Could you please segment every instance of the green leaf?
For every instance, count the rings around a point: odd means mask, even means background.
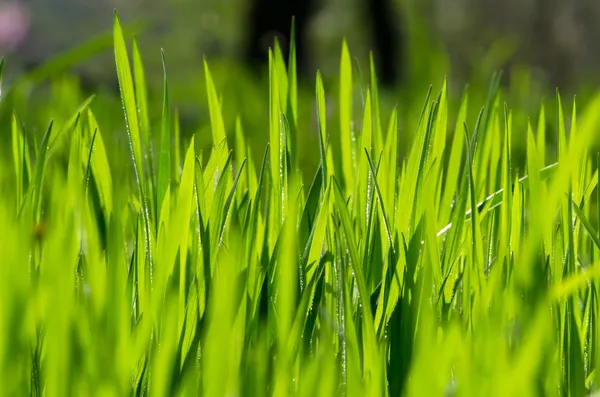
[[[223,241],[226,225],[227,220],[229,216],[229,212],[231,207],[236,190],[240,177],[244,171],[244,167],[246,164],[246,158],[240,165],[237,173],[232,185],[229,193],[223,205],[222,217],[218,226],[220,231],[219,236],[219,242]],[[212,226],[215,227],[215,225]]]
[[[114,47],[116,64],[122,102],[125,114],[125,121],[131,149],[139,194],[143,202],[145,197],[144,180],[144,171],[142,165],[142,149],[139,122],[130,64],[122,29],[116,11],[114,17]]]
[[[277,74],[277,68],[273,53],[269,50],[269,110],[270,120],[269,132],[270,154],[270,165],[271,169],[270,176],[272,197],[273,213],[271,217],[272,233],[277,233],[283,218],[285,195],[283,183],[283,177],[285,164],[283,162],[284,143],[281,119],[281,113],[279,97],[279,80]],[[269,236],[270,247],[274,246],[275,234]]]
[[[235,246],[229,251],[223,251],[219,258],[217,275],[214,280],[208,301],[209,305],[205,321],[206,327],[203,333],[201,365],[203,369],[202,374],[203,382],[199,385],[202,389],[202,394],[209,396],[225,395],[231,393],[230,386],[238,376],[238,372],[232,372],[235,356],[229,347],[233,348],[238,344],[235,323],[239,307],[231,296],[239,295],[239,290],[243,287],[238,280],[239,269],[237,261],[239,252]],[[221,380],[215,383],[213,379]],[[239,334],[243,341],[244,336]]]
[[[317,216],[317,213],[323,204],[321,199],[323,178],[322,177],[322,168],[319,167],[314,177],[309,190],[308,195],[304,202],[304,206],[302,215],[298,229],[298,238],[300,247],[305,247],[313,231]]]
[[[523,227],[523,192],[522,185],[518,183],[518,178],[515,178],[514,185],[514,191],[512,201],[511,227],[510,244],[510,248],[515,258],[518,257],[522,243]]]
[[[481,234],[479,229],[480,227],[479,223],[478,212],[474,211],[471,218],[471,231],[472,259],[476,268],[479,268],[483,263],[483,251],[481,245]],[[476,208],[476,195],[477,189],[474,181],[472,167],[472,158],[471,147],[468,136],[468,128],[465,121],[464,127],[466,150],[466,163],[467,175],[469,183],[469,196],[471,209]]]
[[[341,148],[342,172],[347,192],[351,192],[354,187],[354,177],[356,170],[356,154],[353,145],[354,138],[352,128],[352,108],[353,104],[352,99],[353,94],[352,73],[352,65],[348,48],[346,41],[344,40],[342,47],[340,66],[340,96],[339,101],[340,105],[340,132]]]
[[[536,224],[539,220],[540,213],[539,208],[543,206],[543,200],[541,183],[539,175],[537,171],[541,168],[539,163],[537,151],[530,123],[528,126],[527,139],[527,165],[529,172],[529,190],[530,206],[532,214],[532,223]]]
[[[27,143],[24,138],[22,128],[15,111],[13,112],[11,134],[12,132],[12,148],[14,165],[16,188],[15,192],[16,194],[16,207],[17,213],[20,209],[23,201],[25,173],[27,171],[26,166],[26,161],[29,157]]]
[[[185,300],[184,296],[187,284],[186,273],[187,244],[192,211],[193,185],[194,181],[195,165],[194,137],[192,137],[186,153],[181,180],[178,191],[175,209],[171,217],[169,237],[169,253],[166,265],[168,266],[166,275],[171,275],[173,271],[173,267],[178,248],[180,251],[180,300]],[[180,317],[180,321],[184,320]]]
[[[66,122],[58,129],[55,128],[51,137],[50,138],[50,147],[55,147],[60,139],[65,136],[67,131],[74,127],[80,116],[89,106],[96,95],[92,95],[84,100],[79,106],[72,114]]]
[[[224,124],[221,108],[221,104],[218,98],[215,86],[209,69],[208,64],[205,59],[204,67],[210,115],[212,135],[213,139],[213,148],[210,160],[214,162],[214,168],[207,166],[211,173],[205,176],[205,183],[213,183],[213,187],[226,171],[223,165],[229,153]],[[206,197],[207,210],[212,207],[212,202],[213,194],[208,194]]]
[[[512,170],[511,158],[512,136],[512,119],[508,112],[508,108],[505,103],[504,110],[504,119],[505,123],[503,145],[501,178],[503,190],[502,195],[501,222],[501,231],[499,245],[498,261],[502,264],[507,256],[510,262],[510,248],[512,229],[512,220],[511,216],[513,203],[511,186]],[[519,187],[514,186],[515,190]]]
[[[567,352],[566,357],[567,389],[568,394],[572,396],[578,396],[587,394],[585,386],[585,377],[582,346],[581,341],[580,330],[575,311],[577,306],[575,306],[574,298],[571,296],[567,303],[567,309],[565,313],[565,322],[567,326],[567,331],[565,337]]]
[[[446,141],[448,112],[447,85],[446,79],[444,81],[443,86],[438,98],[438,100],[432,133],[430,140],[431,144],[430,153],[428,154],[430,162],[432,166],[431,173],[431,177],[438,187],[431,193],[435,196],[434,204],[436,210],[439,205],[441,184],[440,182],[439,186],[436,182],[442,178],[442,169],[444,162]]]
[[[149,214],[148,200],[146,195],[142,148],[140,132],[140,127],[137,115],[138,111],[134,91],[130,64],[122,29],[116,11],[114,12],[114,45],[115,59],[120,90],[125,117],[125,121],[134,168],[138,193],[141,200],[141,219],[143,226],[143,234],[144,248],[143,253],[138,244],[138,255],[144,255],[144,262],[148,269],[150,283],[152,282],[153,260]],[[142,304],[145,304],[145,300],[142,300]]]
[[[367,292],[366,284],[363,272],[356,249],[357,246],[350,216],[347,209],[345,200],[335,177],[331,177],[334,183],[334,194],[336,206],[340,214],[342,228],[345,234],[347,243],[350,253],[351,263],[356,275],[358,290],[362,300],[366,302],[369,295]],[[367,317],[370,313],[369,305],[365,305],[365,311]]]
[[[287,117],[290,122],[290,133],[288,139],[288,145],[291,156],[291,163],[296,165],[297,157],[297,152],[298,140],[297,136],[298,126],[298,98],[297,75],[296,47],[295,30],[295,17],[292,17],[292,22],[290,36],[288,60],[288,68],[287,72],[288,76],[287,99],[288,104],[287,109]]]
[[[388,128],[384,153],[384,160],[385,162],[383,167],[384,175],[387,174],[387,179],[385,182],[382,190],[385,198],[385,204],[389,211],[389,216],[392,217],[390,221],[392,225],[395,224],[394,216],[395,216],[396,195],[398,184],[398,107],[396,106],[391,114]]]
[[[436,103],[434,101],[427,112],[427,123],[420,123],[420,129],[419,136],[422,137],[422,141],[419,141],[420,151],[418,152],[418,163],[417,168],[412,170],[415,173],[413,177],[415,181],[413,201],[410,222],[410,230],[412,231],[419,222],[423,211],[423,207],[422,202],[418,200],[418,197],[425,192],[427,192],[427,183],[431,183],[429,171],[435,164],[438,161],[430,156],[431,143],[431,139],[433,132],[434,120],[437,109]]]
[[[341,325],[345,331],[341,336],[343,342],[342,346],[343,356],[345,362],[342,368],[346,370],[342,377],[341,383],[346,386],[346,391],[350,393],[354,392],[358,394],[363,391],[362,378],[360,371],[361,367],[359,342],[355,323],[352,319],[353,310],[352,305],[352,298],[348,273],[349,268],[342,260],[343,256],[338,253],[343,252],[341,237],[336,235],[335,239],[336,243],[336,257],[338,273],[338,282],[339,286],[342,290],[340,302],[339,306],[342,317]]]
[[[217,183],[215,190],[215,192],[213,204],[210,210],[206,210],[210,212],[209,224],[211,225],[210,232],[210,239],[211,265],[216,260],[216,256],[218,252],[218,249],[222,242],[221,237],[222,226],[223,222],[226,217],[224,205],[226,199],[225,195],[231,174],[228,172],[221,176]],[[227,157],[224,169],[228,168],[232,158],[231,152]]]
[[[277,260],[274,279],[277,297],[274,303],[274,308],[277,316],[276,327],[277,334],[276,347],[277,351],[274,387],[274,395],[284,395],[290,388],[291,377],[290,373],[293,367],[293,357],[288,347],[290,337],[295,337],[292,333],[294,320],[298,303],[298,266],[297,243],[297,231],[296,226],[297,222],[296,207],[292,205],[287,208],[280,235],[280,247],[275,254]]]
[[[178,184],[180,183],[181,162],[180,145],[180,127],[179,112],[176,107],[174,115],[174,144],[173,142],[174,150],[174,157],[173,161],[174,165],[175,177],[174,182]]]
[[[447,82],[445,78],[439,99],[438,110],[436,117],[435,130],[432,139],[432,145],[433,143],[432,153],[433,159],[437,159],[440,164],[445,150],[448,113]]]
[[[419,181],[423,173],[422,166],[425,160],[422,156],[428,145],[426,141],[426,134],[429,116],[431,109],[429,102],[431,94],[431,86],[427,93],[419,118],[418,126],[416,135],[409,153],[406,165],[406,172],[401,173],[403,176],[401,181],[399,193],[400,197],[405,197],[406,203],[403,210],[400,210],[399,205],[396,209],[397,213],[395,217],[397,225],[396,228],[402,232],[409,230],[413,230],[418,221],[415,216],[417,211],[417,203],[413,202],[418,192]]]
[[[459,179],[462,160],[462,155],[464,148],[464,135],[462,126],[467,117],[468,95],[465,90],[458,115],[447,169],[443,195],[440,210],[440,222],[447,223],[450,219],[451,205],[455,197],[458,186]]]
[[[358,155],[359,161],[357,187],[355,194],[357,198],[355,206],[355,213],[360,215],[358,219],[360,227],[360,233],[365,233],[367,221],[369,217],[369,211],[370,205],[369,201],[370,197],[368,193],[370,189],[372,176],[369,171],[368,163],[363,153],[366,149],[367,153],[372,151],[372,116],[371,97],[368,88],[367,93],[364,111],[362,127],[362,132],[360,140],[360,151]]]
[[[244,160],[248,159],[250,150],[247,144],[239,115],[236,119],[235,132],[235,149],[234,154],[235,164],[239,166]],[[247,191],[252,197],[256,191],[250,189],[250,182],[253,176],[251,175],[250,164],[245,169],[240,179],[240,189],[238,190],[237,201],[241,200],[243,195]]]
[[[313,301],[317,284],[323,275],[323,267],[320,267],[313,277],[309,279],[309,281],[300,298],[298,307],[290,332],[290,336],[287,342],[287,353],[290,358],[296,357],[300,349],[301,343],[302,331],[304,330],[308,315],[309,315]]]
[[[600,239],[597,232],[594,229],[592,225],[585,215],[580,207],[573,201],[572,203],[572,207],[588,235],[589,235],[596,248],[600,250]]]
[[[358,253],[356,249],[357,245],[353,229],[351,220],[342,191],[335,177],[332,178],[336,207],[340,216],[341,223],[346,242],[346,246],[350,254],[351,265],[354,272],[358,289],[358,297],[362,303],[362,310],[364,318],[363,322],[364,342],[363,342],[366,353],[363,371],[366,376],[378,379],[376,366],[378,361],[376,358],[378,355],[374,329],[373,317],[369,302],[370,294],[368,293],[366,281],[363,271],[363,265],[359,260]]]
[[[504,203],[504,189],[500,189],[487,197],[476,205],[479,212],[485,213],[484,209],[487,208],[490,210],[494,209]],[[539,181],[545,181],[557,171],[558,163],[554,163],[543,168],[539,172]],[[529,175],[527,175],[518,179],[518,183],[524,188],[528,188],[529,184]],[[448,231],[452,226],[452,222],[443,228],[438,232],[438,236],[440,236]],[[465,212],[465,221],[470,221],[472,210],[470,209]],[[514,184],[509,183],[510,188],[509,192],[514,190]]]
[[[373,165],[372,161],[368,152],[365,147],[365,153],[371,172],[374,177],[373,178],[378,199],[379,203],[381,207],[381,213],[383,220],[386,233],[386,237],[388,238],[388,243],[393,251],[393,242],[392,233],[386,210],[385,211],[383,196],[380,189],[379,184],[377,181],[377,173]]]
[[[318,70],[316,80],[317,115],[318,119],[319,139],[319,145],[321,157],[321,165],[323,172],[323,192],[327,187],[327,182],[333,171],[332,165],[328,164],[327,157],[327,144],[328,140],[326,128],[326,119],[325,96],[321,74]]]
[[[33,176],[32,183],[29,188],[30,193],[27,194],[33,198],[33,220],[36,222],[40,221],[41,213],[42,193],[44,176],[46,167],[47,156],[49,148],[49,140],[52,130],[53,121],[51,121],[45,133],[39,148],[33,172]]]
[[[161,51],[164,75],[163,102],[161,133],[161,143],[158,167],[157,199],[157,220],[162,210],[163,202],[170,183],[171,169],[171,158],[170,117],[170,109],[168,91],[167,75],[164,51]]]
[[[328,187],[323,196],[319,209],[312,226],[310,234],[306,242],[300,264],[300,267],[306,271],[306,283],[313,279],[314,275],[318,270],[316,267],[323,253],[326,234],[326,228],[330,211],[330,187]]]
[[[71,137],[69,156],[67,174],[67,188],[69,199],[73,202],[75,209],[82,205],[80,202],[84,194],[87,180],[82,172],[82,164],[84,163],[82,145],[82,131],[80,119],[78,119],[75,126],[74,131]]]
[[[370,54],[371,87],[372,104],[373,114],[373,147],[374,153],[378,153],[383,150],[384,146],[380,112],[379,95],[378,89],[376,71],[374,58],[372,50]]]
[[[113,212],[113,183],[105,144],[98,124],[91,110],[88,109],[87,113],[88,125],[88,133],[93,133],[95,137],[94,142],[91,160],[91,171],[96,184],[101,205],[105,213],[106,220],[110,217]]]
[[[143,63],[137,40],[134,36],[132,50],[133,58],[133,65],[136,100],[136,104],[138,108],[138,111],[141,135],[146,148],[149,150],[151,146],[148,110],[148,99],[145,75]]]
[[[248,283],[250,296],[254,303],[258,301],[255,291],[259,288],[259,284],[254,282],[258,279],[257,261],[258,262],[259,253],[262,249],[263,243],[259,237],[259,224],[261,220],[261,215],[260,210],[262,203],[263,188],[265,184],[266,174],[266,170],[270,146],[268,144],[264,153],[260,171],[256,193],[252,205],[251,213],[250,217],[246,243],[246,256],[249,262],[248,267]],[[268,225],[268,219],[264,221]]]
[[[545,165],[546,159],[546,122],[545,109],[543,104],[540,109],[538,120],[537,133],[537,149],[540,163],[542,166]]]
[[[278,78],[278,83],[280,107],[281,112],[284,114],[287,112],[287,106],[288,102],[287,98],[288,82],[287,72],[283,55],[279,43],[277,39],[275,39],[274,47],[273,52],[277,78]]]

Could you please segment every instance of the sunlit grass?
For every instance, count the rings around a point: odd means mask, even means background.
[[[154,104],[148,100],[143,58],[134,40],[131,59],[121,26],[115,13],[114,52],[123,112],[118,116],[127,140],[106,139],[107,117],[99,117],[92,96],[48,125],[44,135],[28,132],[15,110],[5,129],[10,138],[0,177],[0,379],[5,395],[349,395],[558,395],[580,396],[595,390],[598,382],[598,283],[600,279],[599,184],[598,159],[591,152],[600,124],[600,95],[581,108],[573,104],[569,123],[557,92],[555,120],[544,106],[526,126],[512,120],[523,112],[503,102],[500,74],[494,76],[480,112],[470,116],[469,91],[452,112],[447,83],[423,93],[415,130],[397,108],[384,109],[381,101],[372,57],[367,80],[352,62],[347,43],[341,45],[339,92],[329,93],[320,72],[315,76],[314,121],[301,120],[293,44],[287,61],[276,43],[269,55],[269,95],[243,98],[264,104],[263,125],[270,142],[256,159],[240,118],[228,132],[221,97],[206,60],[203,65],[212,145],[209,152],[197,150],[197,136],[180,137],[179,117],[169,95],[167,57],[161,53],[164,72],[162,103]],[[319,165],[309,176],[299,164],[299,152],[314,129],[318,144],[311,150]],[[513,136],[526,136],[525,163],[514,157]],[[409,134],[412,144],[407,152],[399,150],[400,131]],[[114,150],[130,154],[127,166],[114,163]],[[18,97],[1,97],[0,107],[11,109]],[[557,136],[551,140],[545,126],[555,122]],[[44,111],[59,111],[60,103],[49,103]]]

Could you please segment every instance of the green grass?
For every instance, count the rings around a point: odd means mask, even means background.
[[[570,123],[557,91],[555,123],[548,107],[542,106],[531,123],[525,112],[504,102],[500,74],[493,77],[488,93],[466,91],[458,103],[445,82],[408,103],[387,109],[380,99],[373,59],[366,74],[354,65],[346,42],[342,44],[337,91],[317,72],[314,97],[306,97],[297,83],[294,45],[286,61],[277,44],[269,55],[269,85],[263,96],[246,95],[242,100],[260,103],[269,143],[257,156],[239,116],[230,132],[220,92],[206,60],[204,70],[210,136],[181,134],[178,112],[169,93],[166,54],[161,52],[164,73],[162,101],[149,100],[141,51],[134,40],[131,54],[115,13],[114,54],[124,115],[111,112],[102,95],[81,100],[75,84],[55,82],[62,100],[38,105],[39,113],[22,119],[15,110],[28,98],[21,87],[0,98],[8,148],[0,159],[0,379],[3,395],[207,395],[345,395],[349,396],[446,395],[548,395],[581,396],[596,390],[600,374],[598,286],[600,282],[599,159],[592,152],[600,122],[600,95],[591,99],[585,107],[572,106]],[[300,153],[306,144],[318,167],[301,166]],[[523,159],[515,154],[514,137],[527,143]],[[37,120],[47,115],[45,133],[36,130]],[[305,118],[305,106],[312,106],[314,119]],[[407,150],[401,150],[401,140],[411,140]],[[197,142],[211,140],[207,151]],[[488,98],[474,105],[472,98]]]

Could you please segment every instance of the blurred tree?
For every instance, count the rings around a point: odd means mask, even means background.
[[[292,18],[295,18],[296,47],[298,63],[298,70],[302,73],[306,73],[308,58],[306,42],[306,35],[309,19],[315,14],[315,0],[252,0],[252,6],[249,18],[249,29],[245,57],[249,65],[254,66],[263,65],[267,57],[268,47],[272,46],[273,40],[276,36],[282,46],[287,46],[290,40]],[[383,84],[392,85],[399,83],[401,79],[401,65],[404,49],[404,39],[399,16],[396,16],[390,0],[364,0],[362,5],[365,9],[370,20],[371,32],[374,40],[376,57],[379,78]]]

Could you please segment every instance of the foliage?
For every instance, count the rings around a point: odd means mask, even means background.
[[[323,77],[317,74],[315,94],[318,168],[307,185],[298,162],[305,124],[301,119],[293,45],[287,66],[278,44],[269,55],[269,98],[245,98],[265,103],[269,143],[261,157],[255,159],[240,118],[228,136],[223,116],[223,103],[206,61],[204,65],[212,144],[208,155],[197,149],[195,135],[181,147],[179,119],[170,102],[164,53],[164,89],[158,126],[154,131],[139,47],[134,41],[131,59],[121,26],[115,13],[114,51],[128,141],[107,139],[92,97],[66,114],[60,102],[47,105],[59,115],[37,144],[15,111],[12,116],[10,147],[2,158],[0,214],[0,370],[3,393],[41,395],[443,395],[585,395],[598,384],[598,288],[600,277],[597,195],[599,160],[589,156],[600,119],[600,95],[592,99],[580,116],[574,104],[570,123],[566,123],[560,94],[556,95],[557,162],[551,162],[551,140],[546,135],[546,109],[541,108],[536,127],[525,127],[527,176],[517,171],[520,162],[513,156],[514,114],[501,100],[500,75],[493,76],[486,102],[473,124],[468,120],[469,98],[466,93],[456,115],[451,114],[446,83],[437,94],[430,90],[416,119],[411,148],[405,155],[399,149],[399,134],[411,126],[396,106],[386,118],[380,103],[375,70],[371,60],[370,83],[363,82],[345,43],[342,47],[339,81],[339,132],[332,132]],[[111,160],[124,145],[130,161],[126,167]],[[0,98],[3,109],[19,98]]]

